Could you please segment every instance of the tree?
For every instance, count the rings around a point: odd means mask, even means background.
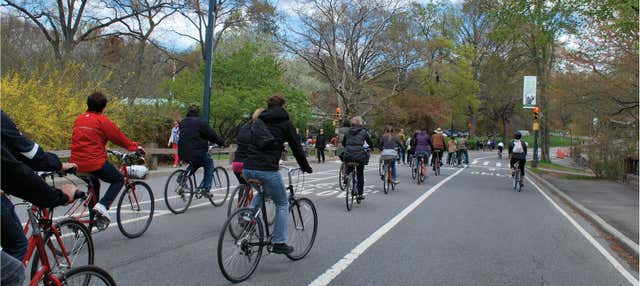
[[[80,43],[107,36],[112,33],[106,32],[107,28],[122,21],[152,9],[156,9],[165,6],[164,2],[153,6],[143,7],[134,2],[122,0],[102,0],[98,1],[80,0],[56,1],[57,2],[43,1],[37,2],[22,0],[5,0],[3,5],[17,10],[18,14],[28,19],[38,27],[50,45],[56,59],[63,63],[69,58],[73,51]],[[99,13],[106,10],[108,13]]]

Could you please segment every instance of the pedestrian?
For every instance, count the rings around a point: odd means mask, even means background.
[[[176,120],[174,120],[172,130],[171,128],[171,133],[168,142],[168,147],[169,147],[175,150],[173,155],[174,159],[173,167],[175,168],[179,165],[181,165],[179,160],[179,156],[177,151],[178,147],[179,135],[179,122]]]
[[[448,145],[448,149],[447,164],[450,165],[451,165],[452,155],[457,152],[456,145],[457,144],[454,137],[453,136],[449,138]]]
[[[400,161],[402,164],[406,164],[406,160],[405,156],[406,152],[406,145],[405,147],[406,138],[405,133],[403,128],[402,127],[397,135],[397,137],[401,143],[400,145],[399,143],[399,149]]]
[[[324,128],[323,130],[321,127],[319,135],[317,137],[315,147],[317,150],[317,155],[318,163],[324,163],[325,161],[325,156],[324,152],[326,147],[326,140],[324,132]]]

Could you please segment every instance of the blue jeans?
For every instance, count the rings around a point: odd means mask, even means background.
[[[392,174],[393,180],[397,180],[397,165],[395,160],[385,160],[384,169],[386,171],[388,167],[387,164],[388,161],[391,161],[392,167]]]
[[[263,192],[266,192],[270,195],[276,206],[275,223],[273,233],[272,243],[287,243],[287,228],[289,207],[288,196],[281,176],[278,171],[268,171],[244,169],[243,174],[246,179],[257,179],[262,182]],[[258,207],[262,202],[262,192],[257,192],[252,201],[250,207],[254,209]],[[253,187],[257,189],[254,185]]]
[[[420,166],[417,164],[419,164],[418,160],[418,156],[422,155],[425,158],[423,159],[426,166],[427,165],[429,164],[429,160],[431,152],[429,151],[422,151],[420,152],[416,152],[415,157],[415,166]]]
[[[25,278],[24,269],[21,262],[17,259],[3,251],[1,253],[1,267],[0,271],[1,275],[0,284],[8,286],[21,286],[23,283]]]
[[[24,231],[20,222],[15,212],[13,203],[5,196],[3,195],[1,199],[1,244],[3,252],[15,258],[21,262],[27,251],[28,242],[24,234]]]
[[[90,173],[94,176],[92,179],[92,183],[99,196],[100,184],[99,179],[106,182],[111,184],[102,198],[99,202],[103,205],[108,209],[113,202],[124,185],[124,178],[122,174],[109,162],[105,162],[105,164],[98,170]]]
[[[204,169],[204,176],[199,186],[199,188],[203,188],[208,192],[211,187],[212,183],[212,179],[214,167],[214,163],[211,157],[208,153],[204,153],[202,158],[202,162]],[[194,171],[193,169],[194,173],[197,168],[196,168]]]
[[[400,162],[404,163],[406,162],[405,157],[405,150],[406,152],[405,148],[401,147],[399,148]]]

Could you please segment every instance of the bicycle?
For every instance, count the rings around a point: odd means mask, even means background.
[[[347,171],[345,182],[345,198],[347,210],[350,211],[353,206],[353,202],[356,201],[358,205],[362,202],[358,195],[357,167],[360,165],[356,162],[348,162],[345,164]],[[352,170],[349,172],[348,170]]]
[[[501,160],[502,160],[502,150],[498,150],[498,159]]]
[[[27,252],[22,262],[25,268],[35,251],[36,255],[32,264],[31,282],[27,285],[33,286],[38,285],[53,285],[57,286],[82,284],[83,285],[99,285],[94,282],[102,282],[102,285],[115,286],[116,284],[112,277],[104,270],[98,267],[91,265],[70,268],[73,261],[70,261],[65,247],[60,238],[65,236],[58,233],[55,235],[60,247],[59,251],[64,254],[65,260],[68,264],[60,264],[56,255],[53,256],[57,268],[53,268],[46,253],[47,246],[52,250],[55,255],[57,251],[52,248],[52,241],[48,238],[51,236],[50,231],[56,232],[56,228],[48,217],[50,214],[47,209],[39,209],[38,207],[31,205],[28,212],[28,220],[27,224],[31,224],[31,235],[29,236]],[[68,220],[77,229],[82,229],[83,236],[88,235],[88,231],[85,226],[74,220]],[[82,199],[86,194],[77,191],[73,199]],[[92,250],[93,246],[90,236],[87,237]],[[48,237],[43,239],[43,233]],[[93,263],[93,258],[91,253],[91,263]]]
[[[417,180],[417,184],[419,185],[423,183],[426,179],[425,155],[423,154],[419,154],[415,156],[415,157],[419,162],[412,167],[412,178],[413,180]]]
[[[266,246],[267,254],[272,252],[271,234],[269,226],[263,226],[267,219],[264,199],[257,209],[243,208],[236,210],[226,221],[218,240],[217,252],[218,264],[225,278],[234,283],[244,281],[252,275],[260,261],[263,250]],[[289,211],[288,231],[289,243],[294,246],[294,252],[285,255],[293,261],[304,258],[312,248],[317,232],[317,214],[315,206],[308,198],[296,198],[291,175],[296,172],[301,172],[300,168],[290,168],[283,166],[288,171],[289,183],[288,189]],[[249,179],[250,183],[255,185],[258,192],[263,192],[261,181],[254,179]],[[241,269],[233,269],[234,265]]]
[[[180,169],[173,172],[166,181],[164,192],[164,199],[168,209],[175,214],[180,214],[185,212],[189,207],[194,196],[198,199],[203,197],[207,197],[212,205],[216,207],[224,205],[229,193],[229,177],[227,171],[223,168],[219,166],[214,168],[212,175],[212,181],[211,196],[207,196],[203,191],[194,191],[194,187],[198,181],[195,175],[197,168],[188,163],[186,169]],[[216,190],[224,193],[224,199],[216,201],[214,198]],[[208,149],[211,151],[211,147]]]
[[[125,153],[113,150],[107,150],[107,153],[120,157],[121,164],[119,170],[124,177],[124,187],[125,191],[121,193],[117,206],[116,215],[116,219],[118,227],[121,233],[128,238],[137,238],[146,232],[152,220],[155,207],[154,196],[152,191],[148,184],[139,180],[133,180],[130,170],[131,166],[138,162],[144,162],[142,155],[136,152],[132,153]],[[94,227],[99,231],[105,230],[109,226],[98,222],[92,209],[99,200],[99,190],[95,188],[92,182],[94,176],[89,173],[79,173],[75,175],[83,180],[87,185],[88,193],[87,197],[74,202],[65,215],[87,225],[89,232],[92,232]],[[149,205],[148,210],[143,206]],[[89,218],[86,218],[88,212]]]
[[[433,154],[435,162],[433,168],[435,177],[440,175],[441,161],[441,157],[443,153],[441,150],[434,150],[434,152]]]
[[[519,168],[519,165],[520,163],[516,161],[514,164],[514,170],[513,183],[513,187],[516,192],[520,192],[522,188],[522,183],[521,172]]]
[[[343,191],[345,190],[347,183],[346,185],[346,181],[347,173],[346,175],[347,170],[347,166],[346,162],[342,162],[341,165],[339,172],[339,176],[338,178],[340,190]]]
[[[383,178],[383,190],[386,195],[390,189],[395,191],[395,187],[396,185],[393,180],[393,169],[392,164],[394,164],[396,160],[392,159],[385,159],[384,162],[385,170]]]

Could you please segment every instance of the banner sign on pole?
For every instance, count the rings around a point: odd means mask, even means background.
[[[523,93],[523,108],[534,108],[536,105],[536,76],[524,76]]]

